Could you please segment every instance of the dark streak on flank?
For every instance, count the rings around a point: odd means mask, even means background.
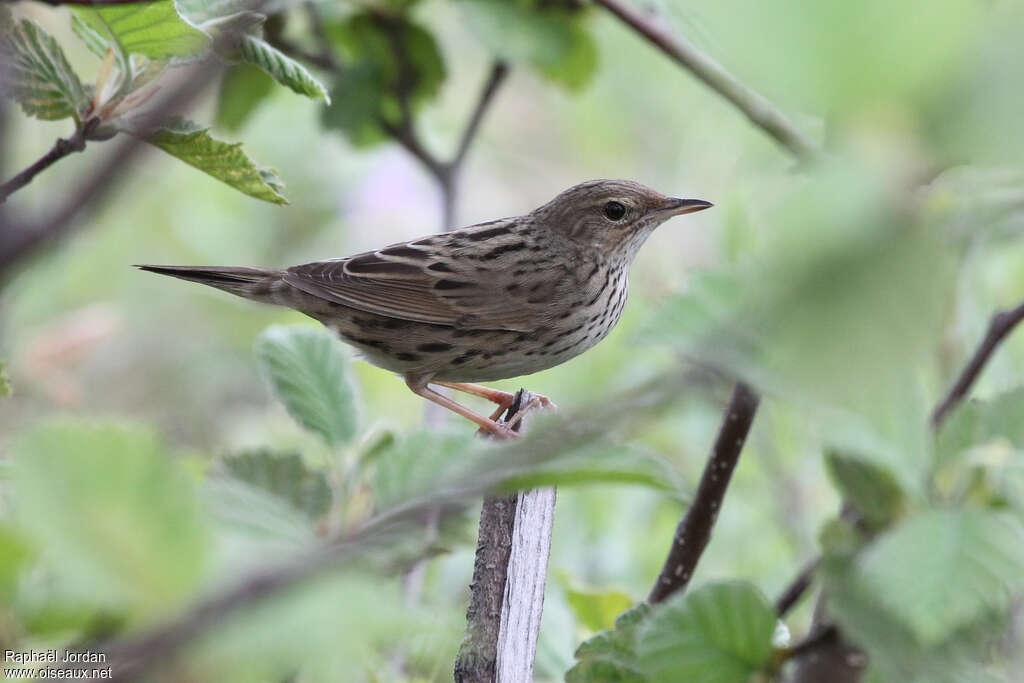
[[[454,348],[451,344],[438,342],[428,343],[421,344],[416,347],[418,351],[430,353],[434,353],[448,351]]]
[[[446,264],[442,262],[435,262],[426,266],[427,269],[437,272],[441,272],[450,273],[454,271]]]
[[[409,353],[405,352],[400,352],[395,354],[395,358],[402,361],[407,361],[412,362],[420,360],[420,357],[414,354]]]

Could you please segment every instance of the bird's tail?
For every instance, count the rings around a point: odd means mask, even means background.
[[[139,269],[211,286],[241,297],[267,303],[284,303],[279,301],[282,291],[288,287],[282,277],[284,271],[246,267],[173,266],[149,265],[135,265]]]

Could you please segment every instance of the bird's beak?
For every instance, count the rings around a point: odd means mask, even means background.
[[[686,214],[703,210],[715,206],[710,202],[698,199],[667,198],[664,206],[661,210],[667,213],[671,216]]]

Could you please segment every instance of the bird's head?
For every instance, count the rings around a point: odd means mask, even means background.
[[[710,208],[713,204],[704,200],[669,197],[633,181],[623,180],[592,180],[573,186],[533,212],[534,217],[558,232],[565,238],[589,251],[596,251],[609,257],[631,261],[639,248],[656,227],[674,216]]]

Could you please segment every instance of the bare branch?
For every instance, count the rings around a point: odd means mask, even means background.
[[[677,528],[672,546],[659,576],[648,597],[649,602],[658,603],[676,592],[685,589],[709,540],[733,471],[737,463],[758,408],[759,396],[744,383],[738,382],[734,389],[710,457],[705,467],[694,498]]]
[[[985,336],[969,361],[945,397],[934,410],[931,420],[934,429],[939,429],[951,410],[965,398],[991,356],[1002,342],[1024,318],[1024,302],[1015,308],[1005,311],[1000,311],[993,315]]]
[[[779,618],[784,617],[801,598],[810,586],[813,580],[813,576],[821,562],[821,557],[813,559],[804,566],[799,573],[784,590],[776,601],[775,606],[776,612]]]
[[[709,56],[704,54],[685,38],[673,35],[631,6],[624,0],[595,0],[648,41],[654,45],[739,109],[750,121],[763,130],[802,162],[814,158],[817,154],[817,146],[798,129],[785,115],[761,95],[740,81]]]
[[[0,214],[0,282],[14,266],[47,244],[69,233],[76,225],[75,220],[83,210],[94,204],[111,191],[143,144],[146,131],[156,127],[167,115],[188,108],[219,76],[222,70],[212,57],[207,57],[192,66],[192,77],[187,77],[163,100],[163,104],[135,121],[140,135],[130,137],[96,170],[89,173],[85,181],[50,217],[38,222],[23,222],[12,220],[8,214]]]
[[[495,60],[492,66],[475,108],[464,131],[454,156],[448,165],[456,172],[460,168],[480,126],[483,118],[494,96],[509,72],[507,64],[499,60]]]
[[[74,134],[67,139],[59,138],[50,150],[38,160],[16,175],[10,180],[0,186],[0,203],[4,203],[10,195],[29,184],[38,174],[63,158],[73,153],[83,151],[91,133],[99,123],[99,119],[94,118],[77,128]]]

